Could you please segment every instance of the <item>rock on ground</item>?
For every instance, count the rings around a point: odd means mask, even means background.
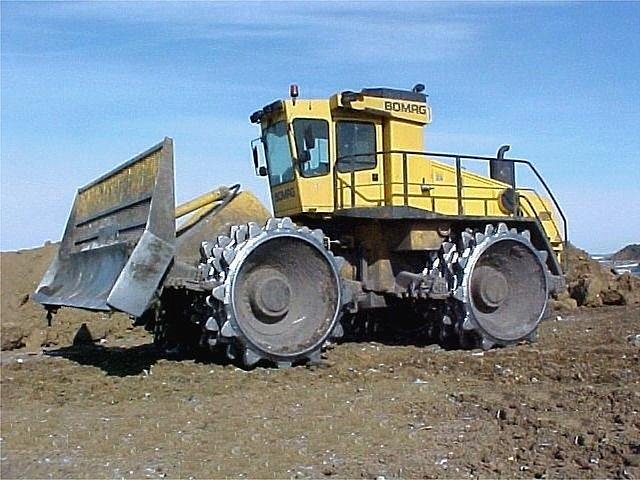
[[[629,274],[616,275],[598,262],[590,257],[588,253],[569,244],[566,250],[568,269],[566,273],[567,292],[562,292],[557,296],[553,305],[556,309],[571,309],[572,305],[568,298],[575,300],[577,306],[598,307],[605,305],[633,305],[640,304],[640,279]]]

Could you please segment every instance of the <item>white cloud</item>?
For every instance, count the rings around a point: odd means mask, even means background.
[[[253,42],[256,49],[273,47],[270,42],[276,41],[305,55],[317,56],[327,62],[326,69],[334,62],[367,63],[422,63],[458,55],[472,49],[479,34],[479,21],[462,6],[437,3],[394,3],[372,2],[345,4],[336,2],[234,3],[143,2],[89,3],[62,2],[51,5],[30,6],[28,11],[19,8],[11,12],[12,22],[23,28],[31,28],[41,34],[72,38],[75,33],[87,30],[87,25],[128,30],[127,40],[129,50],[139,44],[185,41],[215,42],[220,41],[241,41]],[[48,54],[57,55],[70,51],[89,47],[69,41],[65,43],[66,48],[52,47]],[[113,45],[120,43],[117,34],[112,37]],[[137,40],[131,33],[137,30],[141,34]],[[272,50],[270,56],[279,54]]]

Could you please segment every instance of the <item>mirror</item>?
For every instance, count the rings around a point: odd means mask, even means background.
[[[268,172],[266,167],[264,166],[260,166],[258,169],[258,175],[262,177],[264,177],[268,175]]]
[[[304,138],[305,150],[310,150],[315,148],[315,137],[314,137],[311,125],[308,125],[304,130]]]
[[[253,158],[254,168],[257,172],[258,169],[259,161],[259,156],[257,146],[254,145],[252,148],[252,154]]]

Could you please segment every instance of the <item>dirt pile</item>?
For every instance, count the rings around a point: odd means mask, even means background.
[[[42,247],[22,251],[0,253],[0,270],[1,274],[0,309],[1,323],[0,327],[1,349],[7,350],[25,347],[31,351],[39,351],[42,346],[48,346],[72,343],[83,322],[87,322],[93,340],[100,340],[111,336],[124,334],[131,326],[131,321],[124,315],[112,315],[93,313],[70,309],[61,309],[55,317],[51,328],[47,326],[44,309],[31,300],[31,296],[56,253],[59,245],[47,243]]]
[[[588,253],[571,245],[564,251],[567,256],[568,270],[566,274],[567,291],[559,295],[554,303],[554,307],[562,309],[571,309],[573,305],[572,298],[575,302],[575,306],[598,307],[605,305],[633,305],[640,304],[640,279],[629,274],[616,275],[607,268],[590,257]]]
[[[611,256],[612,261],[640,261],[640,244],[631,244],[626,246]]]
[[[194,228],[189,229],[181,233],[178,238],[176,255],[181,261],[196,264],[200,259],[200,247],[203,238],[214,239],[219,235],[228,234],[232,225],[244,223],[253,222],[264,225],[270,214],[258,198],[249,192],[241,192],[229,203],[222,208],[216,210],[213,214],[203,217]]]

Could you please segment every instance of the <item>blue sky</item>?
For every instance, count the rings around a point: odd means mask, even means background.
[[[640,3],[401,3],[397,2],[239,3],[35,3],[1,2],[1,250],[36,246],[61,236],[76,188],[169,135],[175,140],[177,198],[182,201],[219,185],[239,182],[267,202],[265,181],[253,175],[249,143],[258,133],[248,121],[249,113],[274,99],[286,96],[290,82],[299,84],[303,97],[325,97],[340,90],[379,86],[408,88],[419,81],[426,84],[435,118],[425,133],[428,150],[492,155],[501,143],[512,144],[511,155],[531,159],[549,182],[569,217],[572,242],[595,253],[615,250],[628,243],[640,241]]]

